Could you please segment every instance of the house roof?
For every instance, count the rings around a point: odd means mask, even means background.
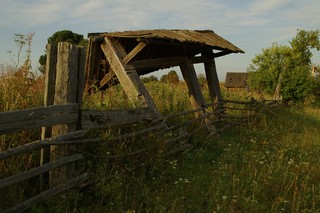
[[[160,29],[156,30],[145,30],[133,31],[115,32],[103,33],[102,36],[118,38],[137,39],[137,38],[152,39],[159,39],[168,41],[192,44],[198,44],[212,47],[212,49],[222,50],[226,50],[232,53],[244,53],[244,51],[234,45],[230,42],[223,38],[218,35],[211,30],[167,30]]]
[[[232,53],[244,53],[244,51],[234,45],[230,42],[216,34],[211,30],[169,30],[157,29],[155,30],[146,30],[130,31],[116,32],[94,33],[89,33],[88,37],[92,38],[91,42],[98,44],[103,43],[104,38],[109,38],[115,42],[120,42],[127,54],[128,54],[136,48],[138,44],[142,42],[146,44],[145,46],[138,51],[130,61],[129,63],[134,66],[138,74],[141,75],[162,69],[170,68],[184,63],[186,58],[193,60],[193,63],[202,63],[206,60],[223,56]]]

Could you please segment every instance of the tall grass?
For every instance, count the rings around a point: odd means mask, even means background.
[[[224,132],[218,137],[209,137],[203,132],[193,135],[188,142],[193,145],[194,149],[161,158],[167,150],[163,143],[173,135],[167,134],[148,134],[115,142],[107,141],[112,136],[147,127],[142,125],[117,127],[101,130],[92,130],[88,136],[106,138],[105,143],[82,146],[86,160],[80,165],[82,170],[90,173],[93,184],[78,191],[71,191],[34,207],[31,212],[45,212],[49,210],[59,212],[315,212],[320,211],[320,131],[320,116],[318,107],[307,107],[299,105],[288,108],[282,107],[259,112],[256,121],[245,126],[237,126]],[[24,76],[10,69],[0,76],[0,107],[1,111],[41,106],[43,102],[43,79],[39,78],[34,81],[27,80]],[[146,86],[161,113],[166,114],[184,111],[190,109],[186,86],[182,83],[177,85],[163,84],[159,82],[148,82]],[[132,107],[121,87],[117,86],[106,91],[103,97],[99,94],[85,98],[85,107],[106,109]],[[0,161],[1,178],[34,166],[39,153],[33,153],[10,161]],[[0,209],[22,200],[33,190],[27,182],[5,190],[0,193]],[[28,131],[16,134],[1,136],[0,151],[26,143],[37,137]],[[223,90],[224,98],[243,100],[250,100],[249,94],[230,93]],[[151,147],[157,148],[124,158],[108,158],[108,156],[117,155]],[[204,88],[206,100],[209,100],[208,93]],[[177,119],[174,124],[181,122]],[[15,194],[20,189],[21,193]]]

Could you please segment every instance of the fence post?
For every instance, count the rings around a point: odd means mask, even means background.
[[[56,74],[57,52],[57,47],[54,45],[48,44],[46,54],[47,52],[46,70],[45,68],[46,73],[45,80],[44,104],[44,106],[49,106],[54,104],[55,83],[56,79]],[[50,146],[48,146],[41,148],[40,166],[50,162]],[[40,191],[42,191],[46,190],[49,186],[49,172],[45,172],[47,173],[43,173],[40,177]],[[46,138],[50,138],[51,136],[51,126],[49,127],[44,127],[42,128],[41,137],[42,140]]]
[[[84,85],[84,72],[84,68],[85,52],[84,48],[78,47],[71,44],[67,42],[59,42],[57,52],[56,78],[55,87],[54,104],[78,103],[78,109],[81,109],[82,101],[82,97]],[[53,186],[63,182],[77,175],[76,166],[76,162],[63,167],[50,171],[50,186]],[[72,147],[75,145],[56,145],[51,147],[51,161],[56,160],[62,157],[72,154]],[[55,136],[63,134],[74,131],[80,128],[80,122],[72,124],[57,125],[52,127],[52,136]]]

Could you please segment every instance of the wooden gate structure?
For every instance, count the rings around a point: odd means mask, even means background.
[[[34,177],[40,176],[40,193],[3,212],[10,212],[23,211],[32,205],[71,188],[88,179],[88,174],[78,174],[76,167],[76,162],[84,157],[76,151],[75,144],[101,142],[101,138],[87,139],[83,138],[88,129],[135,123],[150,119],[157,120],[156,126],[135,132],[139,134],[161,128],[169,130],[177,127],[167,128],[165,121],[168,117],[162,117],[158,111],[142,81],[139,76],[161,69],[179,66],[189,91],[189,96],[193,110],[185,113],[195,113],[196,118],[204,120],[209,131],[214,134],[218,132],[208,117],[216,112],[207,112],[206,108],[214,105],[205,103],[194,67],[194,63],[203,63],[204,65],[212,102],[223,103],[221,96],[215,63],[215,58],[232,53],[243,53],[243,51],[211,31],[167,30],[149,30],[94,34],[89,34],[89,45],[86,55],[84,48],[74,46],[65,42],[59,43],[57,47],[48,45],[47,52],[45,102],[43,107],[5,112],[0,112],[0,135],[28,129],[42,128],[41,140],[0,151],[0,161],[22,154],[41,149],[41,161],[39,166],[2,179],[0,181],[0,189],[22,182]],[[82,109],[83,89],[90,90],[92,85],[101,89],[107,88],[107,83],[116,76],[128,97],[136,105],[136,109],[99,111]],[[194,133],[184,133],[169,141],[175,141]],[[0,206],[0,211],[4,210]]]

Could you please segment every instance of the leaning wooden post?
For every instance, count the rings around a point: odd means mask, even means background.
[[[186,58],[186,62],[180,65],[180,68],[184,79],[187,85],[189,92],[189,98],[193,109],[198,109],[204,107],[205,102],[202,94],[201,89],[195,70],[192,62]],[[216,130],[215,126],[214,126],[208,118],[204,118],[203,120],[207,126],[207,128],[210,133],[214,133]],[[200,117],[206,113],[205,107],[202,111],[197,111],[195,114],[196,117]]]
[[[181,72],[186,83],[189,91],[189,98],[193,109],[197,109],[202,108],[205,104],[205,102],[202,94],[200,85],[198,81],[194,67],[191,61],[186,59],[186,63],[181,64],[180,67]],[[203,112],[199,111],[195,113],[196,117],[199,117],[202,113]]]
[[[44,104],[44,106],[49,106],[54,104],[55,85],[56,79],[56,74],[57,52],[57,47],[54,45],[49,44],[48,43],[46,52],[47,54],[45,80]],[[48,146],[41,148],[40,166],[50,162],[50,146]],[[49,187],[49,172],[45,172],[47,173],[43,173],[40,177],[40,191],[43,191]],[[46,138],[50,138],[51,136],[51,126],[49,127],[44,127],[42,128],[41,137],[42,140]]]
[[[202,53],[202,56],[206,56],[212,59],[208,60],[210,61],[204,63],[205,70],[208,86],[210,94],[212,101],[213,102],[214,102],[216,98],[218,102],[218,106],[222,106],[221,105],[223,101],[220,89],[219,81],[218,77],[217,72],[215,61],[212,50],[209,50]]]
[[[77,103],[81,105],[82,93],[84,80],[80,79],[84,77],[84,63],[81,61],[85,59],[84,52],[81,48],[74,46],[66,41],[58,43],[56,75],[55,94],[54,100],[54,104]],[[50,172],[50,185],[54,186],[55,185],[63,182],[70,178],[75,177],[77,173],[76,168],[76,164],[72,163],[65,167],[61,167]],[[71,154],[73,146],[69,145],[56,145],[51,147],[51,159],[52,161]],[[73,124],[57,125],[52,127],[52,136],[59,135],[74,131],[80,126],[76,123],[71,123]]]

